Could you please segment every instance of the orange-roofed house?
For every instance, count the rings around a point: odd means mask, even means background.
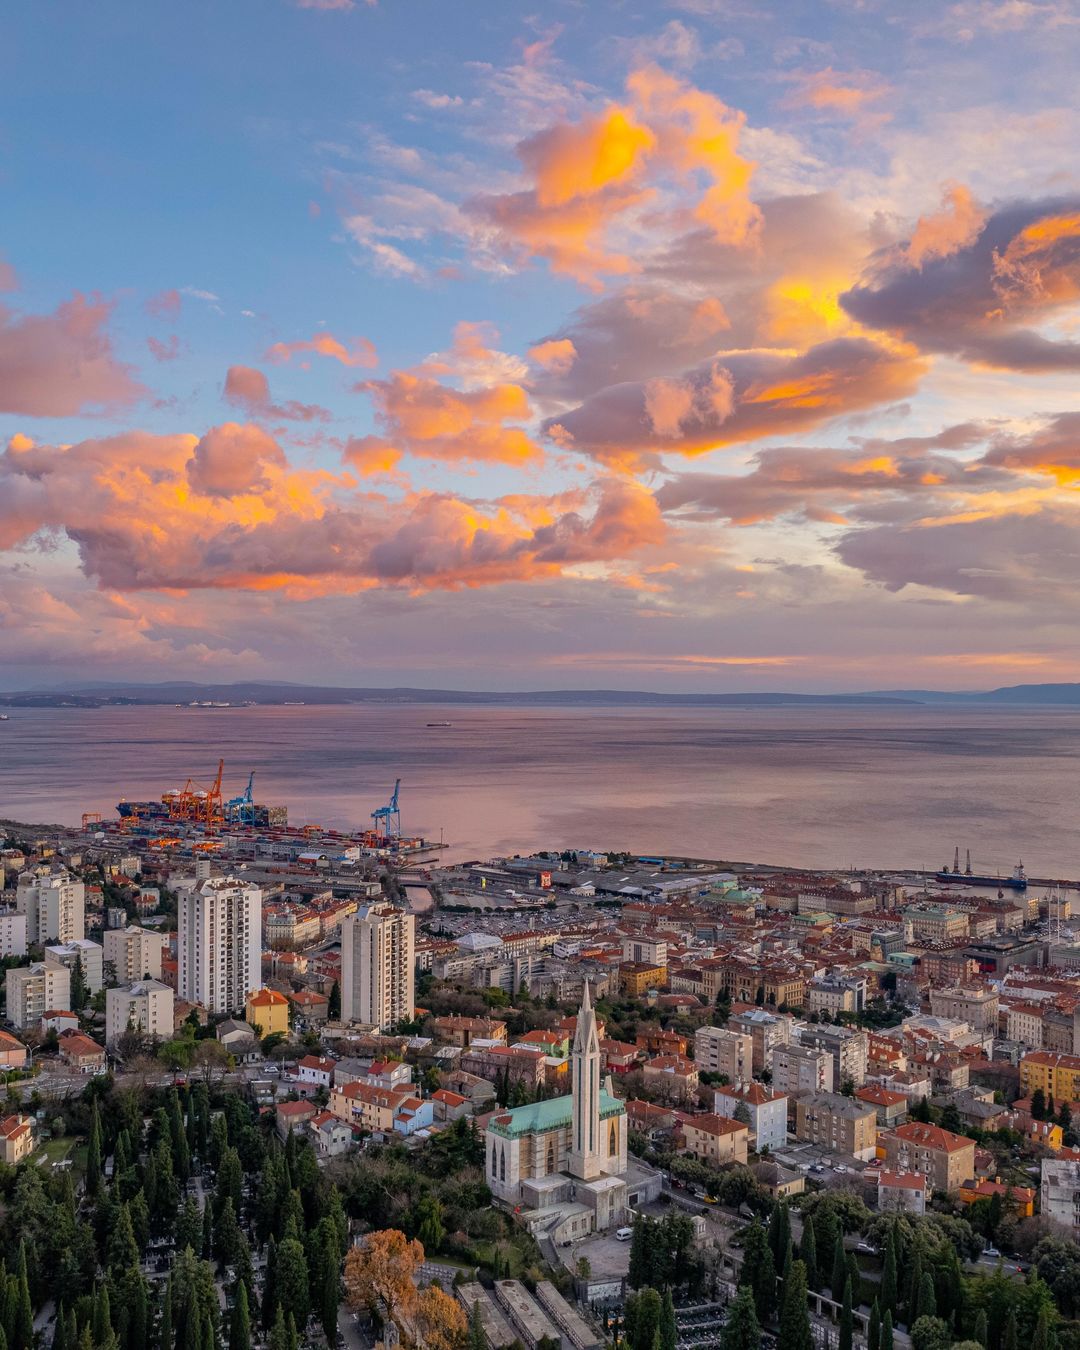
[[[58,1039],[59,1055],[64,1063],[82,1073],[92,1074],[102,1071],[106,1066],[106,1050],[90,1037],[78,1031],[69,1030],[61,1033]]]
[[[514,1041],[514,1045],[532,1049],[539,1049],[549,1056],[557,1058],[565,1058],[569,1051],[569,1039],[564,1033],[539,1029],[528,1032]]]
[[[699,1083],[699,1072],[695,1063],[680,1054],[661,1054],[645,1062],[643,1073],[645,1087],[667,1099],[685,1101],[696,1093]]]
[[[911,1121],[882,1136],[889,1170],[921,1173],[927,1177],[934,1189],[950,1193],[956,1193],[962,1184],[975,1175],[975,1142],[970,1138],[950,1132],[934,1125]]]
[[[0,1030],[0,1068],[6,1071],[17,1070],[25,1067],[28,1054],[26,1046],[15,1037],[6,1031]]]
[[[883,1212],[902,1212],[924,1215],[930,1190],[930,1183],[927,1177],[919,1173],[882,1170],[878,1178],[878,1207]]]
[[[298,1133],[318,1113],[318,1109],[311,1101],[302,1100],[298,1101],[283,1101],[276,1106],[276,1127],[280,1138],[285,1139],[291,1130]]]
[[[265,1037],[276,1034],[287,1035],[289,1030],[289,1001],[283,994],[268,988],[262,988],[250,994],[245,1007],[245,1021],[256,1028],[261,1036]]]
[[[450,1123],[458,1119],[473,1115],[472,1103],[468,1098],[447,1089],[440,1088],[431,1095],[435,1122],[442,1123]]]
[[[990,1199],[997,1194],[1004,1203],[1006,1210],[1012,1210],[1020,1218],[1030,1218],[1034,1213],[1035,1189],[1006,1184],[994,1179],[969,1180],[960,1186],[959,1197],[963,1204],[972,1204],[981,1199]]]
[[[711,1113],[695,1115],[679,1115],[678,1134],[686,1151],[707,1162],[717,1165],[732,1163],[746,1163],[748,1154],[749,1127],[741,1122]]]
[[[880,1127],[889,1128],[901,1124],[907,1119],[909,1103],[906,1095],[888,1089],[878,1084],[873,1084],[858,1089],[855,1093],[855,1098],[866,1105],[873,1106],[877,1113],[877,1120]]]
[[[34,1148],[33,1119],[29,1116],[14,1114],[0,1120],[0,1159],[5,1164],[13,1167],[30,1156]]]

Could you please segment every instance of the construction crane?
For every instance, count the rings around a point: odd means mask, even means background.
[[[253,781],[254,771],[251,771],[245,792],[241,795],[233,798],[226,802],[224,808],[224,816],[226,821],[250,826],[254,825]]]
[[[392,795],[388,804],[378,808],[371,813],[373,824],[373,832],[377,837],[383,837],[390,841],[400,838],[401,830],[400,812],[398,801],[401,782],[400,778],[396,780]]]
[[[85,831],[90,824],[100,822],[102,817],[100,812],[84,812],[82,815],[82,830]]]
[[[200,816],[206,833],[211,835],[217,826],[221,824],[223,812],[222,801],[222,783],[224,760],[220,759],[216,777],[204,800],[201,804]]]

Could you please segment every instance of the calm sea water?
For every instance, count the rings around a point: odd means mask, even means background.
[[[455,858],[552,846],[610,848],[815,866],[942,866],[959,843],[980,867],[1009,870],[1020,855],[1033,874],[1080,878],[1077,799],[1080,780],[1080,712],[1061,710],[796,708],[792,709],[625,710],[468,708],[369,705],[352,707],[271,707],[225,710],[142,708],[14,710],[0,726],[0,816],[39,822],[77,823],[82,811],[112,812],[120,797],[149,798],[190,778],[209,783],[224,757],[226,791],[239,794],[253,768],[257,801],[288,804],[291,821],[337,827],[366,823],[400,775],[403,828],[452,843]],[[427,720],[452,720],[451,728],[428,729]]]

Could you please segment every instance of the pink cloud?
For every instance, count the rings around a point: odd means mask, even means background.
[[[284,468],[286,464],[285,454],[277,442],[259,426],[227,423],[214,428],[199,440],[186,467],[188,479],[196,492],[215,497],[230,497],[266,490],[269,485],[267,471],[269,467]]]
[[[267,378],[261,371],[250,367],[235,365],[228,368],[223,394],[227,402],[241,408],[251,416],[273,417],[299,421],[325,421],[330,418],[327,410],[317,405],[309,405],[291,401],[283,405],[273,403]]]
[[[111,304],[97,297],[88,299],[77,293],[50,315],[29,315],[18,317],[0,305],[0,411],[25,415],[61,417],[124,406],[134,401],[144,392],[127,367],[116,360],[105,326],[112,311]]]
[[[352,338],[346,344],[328,333],[315,334],[311,339],[276,343],[267,350],[266,358],[276,363],[288,363],[294,354],[309,352],[332,359],[349,368],[372,368],[378,365],[378,356],[374,345],[369,339],[362,337]]]
[[[181,352],[180,340],[176,334],[172,334],[164,342],[153,336],[147,337],[147,346],[155,360],[164,363],[177,359]]]
[[[145,303],[144,307],[147,313],[153,317],[174,318],[182,311],[182,299],[180,293],[177,289],[167,289],[149,298]]]

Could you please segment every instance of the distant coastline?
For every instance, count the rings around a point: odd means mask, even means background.
[[[726,693],[673,693],[639,690],[581,689],[514,691],[485,691],[399,687],[345,687],[267,682],[242,682],[219,684],[174,682],[153,684],[92,684],[59,689],[0,692],[0,708],[79,708],[191,704],[215,702],[237,709],[243,705],[281,706],[302,704],[323,706],[369,704],[526,707],[724,707],[867,706],[896,707],[941,704],[1004,706],[1080,707],[1080,683],[1019,685],[983,691],[960,692],[910,689],[818,694],[777,691]]]

